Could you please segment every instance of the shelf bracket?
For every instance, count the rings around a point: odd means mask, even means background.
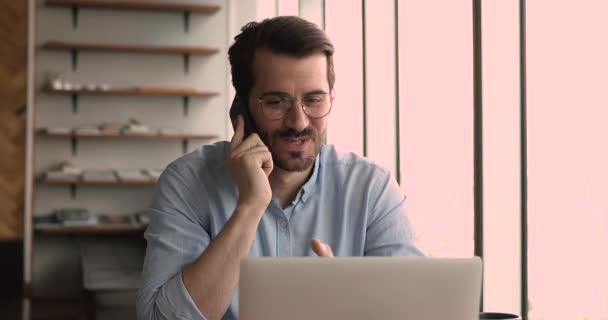
[[[190,54],[186,53],[183,54],[183,58],[184,74],[188,75],[187,74],[189,73],[190,63]]]
[[[184,96],[182,97],[183,101],[183,115],[186,116],[188,115],[189,111],[189,103],[190,97],[188,96]]]
[[[73,93],[71,96],[72,104],[72,113],[75,114],[78,112],[78,103],[79,97],[77,93]]]
[[[184,27],[184,31],[185,33],[189,33],[190,25],[190,11],[184,11],[183,14]]]
[[[76,199],[77,187],[75,183],[71,183],[70,186],[70,196],[72,200],[74,200]]]
[[[182,153],[185,154],[188,152],[188,139],[183,139],[182,142]]]
[[[75,30],[78,26],[78,20],[79,10],[79,6],[75,5],[73,6],[72,7],[72,11],[71,9],[72,15],[72,25]]]
[[[79,53],[77,49],[72,49],[71,52],[71,56],[72,70],[75,71],[77,70],[78,62],[78,53]]]
[[[71,148],[72,156],[76,156],[77,155],[77,151],[78,141],[77,137],[73,136],[72,136],[70,140],[71,140]]]

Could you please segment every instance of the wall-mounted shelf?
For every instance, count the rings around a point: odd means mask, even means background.
[[[198,134],[189,133],[187,134],[126,134],[102,133],[98,134],[70,133],[49,133],[43,129],[38,131],[39,133],[46,136],[53,137],[76,138],[78,139],[83,138],[92,138],[115,139],[140,139],[163,140],[198,140],[215,139],[218,137],[214,135]]]
[[[73,132],[69,133],[50,133],[45,129],[38,130],[38,134],[49,137],[58,138],[67,138],[71,139],[72,145],[72,154],[76,156],[78,139],[136,139],[159,140],[182,140],[182,150],[185,155],[188,149],[188,140],[204,140],[217,139],[217,135],[197,134],[190,133],[170,134],[139,134],[131,133],[127,134],[115,133],[102,133],[98,134],[80,133]]]
[[[49,50],[67,51],[71,52],[72,62],[72,68],[75,72],[77,68],[79,51],[92,51],[113,52],[134,53],[157,54],[179,54],[183,56],[184,72],[189,73],[189,63],[191,55],[212,55],[220,51],[219,49],[207,47],[195,46],[164,46],[142,45],[118,44],[104,44],[82,43],[70,43],[58,41],[50,41],[43,44],[42,48]]]
[[[155,180],[143,181],[123,181],[119,180],[115,181],[94,181],[86,180],[88,181],[80,180],[75,181],[71,180],[47,179],[41,179],[41,182],[51,185],[68,185],[91,186],[151,186],[156,185],[157,182]]]
[[[78,26],[78,16],[79,8],[107,9],[120,10],[132,10],[155,11],[182,12],[184,19],[184,28],[185,32],[189,32],[189,22],[191,13],[211,14],[219,11],[220,6],[214,5],[198,4],[163,2],[140,0],[46,0],[46,6],[67,7],[72,9],[72,20],[74,29]]]
[[[201,97],[205,98],[219,95],[219,92],[206,91],[184,88],[158,87],[144,87],[122,88],[112,88],[105,90],[72,89],[55,89],[47,86],[43,88],[43,92],[50,94],[70,95],[72,98],[72,105],[73,113],[76,113],[78,108],[78,97],[81,95],[119,96],[155,96],[178,97],[182,97],[183,103],[183,108],[184,116],[188,114],[189,103],[190,97]]]
[[[77,50],[100,51],[107,51],[128,52],[139,53],[162,54],[191,54],[210,55],[219,52],[219,49],[207,47],[193,46],[164,46],[142,45],[114,44],[103,44],[81,43],[71,43],[56,41],[50,41],[43,44],[43,48],[51,50]]]
[[[49,179],[43,176],[38,178],[39,182],[49,185],[64,186],[70,186],[70,194],[72,199],[76,199],[77,188],[83,186],[90,186],[113,187],[137,187],[154,186],[158,183],[155,179],[135,181],[125,180],[116,179],[115,181],[106,181],[84,180],[81,177],[76,180],[60,179]]]
[[[91,226],[42,226],[35,229],[36,233],[42,235],[115,235],[142,234],[145,230],[146,226],[120,225],[95,225]]]
[[[215,92],[196,90],[189,89],[156,87],[152,88],[139,87],[127,88],[120,88],[104,90],[73,89],[54,89],[49,87],[45,87],[44,92],[52,94],[79,95],[108,95],[131,96],[177,96],[200,97],[210,97],[218,95],[220,93]]]

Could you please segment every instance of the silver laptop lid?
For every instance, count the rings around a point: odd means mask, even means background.
[[[240,303],[239,320],[263,319],[267,320],[302,319],[347,319],[351,320],[366,319],[467,320],[478,319],[481,286],[482,264],[480,258],[454,259],[444,259],[413,257],[357,257],[341,258],[292,257],[288,258],[247,258],[242,262],[239,287]]]

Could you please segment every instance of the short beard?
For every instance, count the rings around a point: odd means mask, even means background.
[[[298,134],[292,131],[278,131],[273,134],[273,141],[276,141],[282,137],[289,136],[295,137],[305,135],[309,135],[314,145],[314,151],[312,157],[303,158],[303,152],[290,152],[288,155],[289,159],[281,159],[279,155],[275,151],[270,144],[268,133],[261,130],[257,130],[262,141],[268,146],[272,156],[274,166],[275,166],[288,172],[302,172],[308,170],[314,163],[316,158],[319,154],[322,146],[326,140],[326,131],[322,132],[321,138],[313,128],[308,128]],[[292,159],[302,159],[305,161],[290,165],[288,161]]]

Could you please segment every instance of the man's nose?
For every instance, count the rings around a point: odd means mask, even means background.
[[[294,105],[288,111],[285,116],[284,120],[286,126],[299,132],[303,130],[309,126],[309,118],[303,110],[302,105],[300,101],[294,101]]]

